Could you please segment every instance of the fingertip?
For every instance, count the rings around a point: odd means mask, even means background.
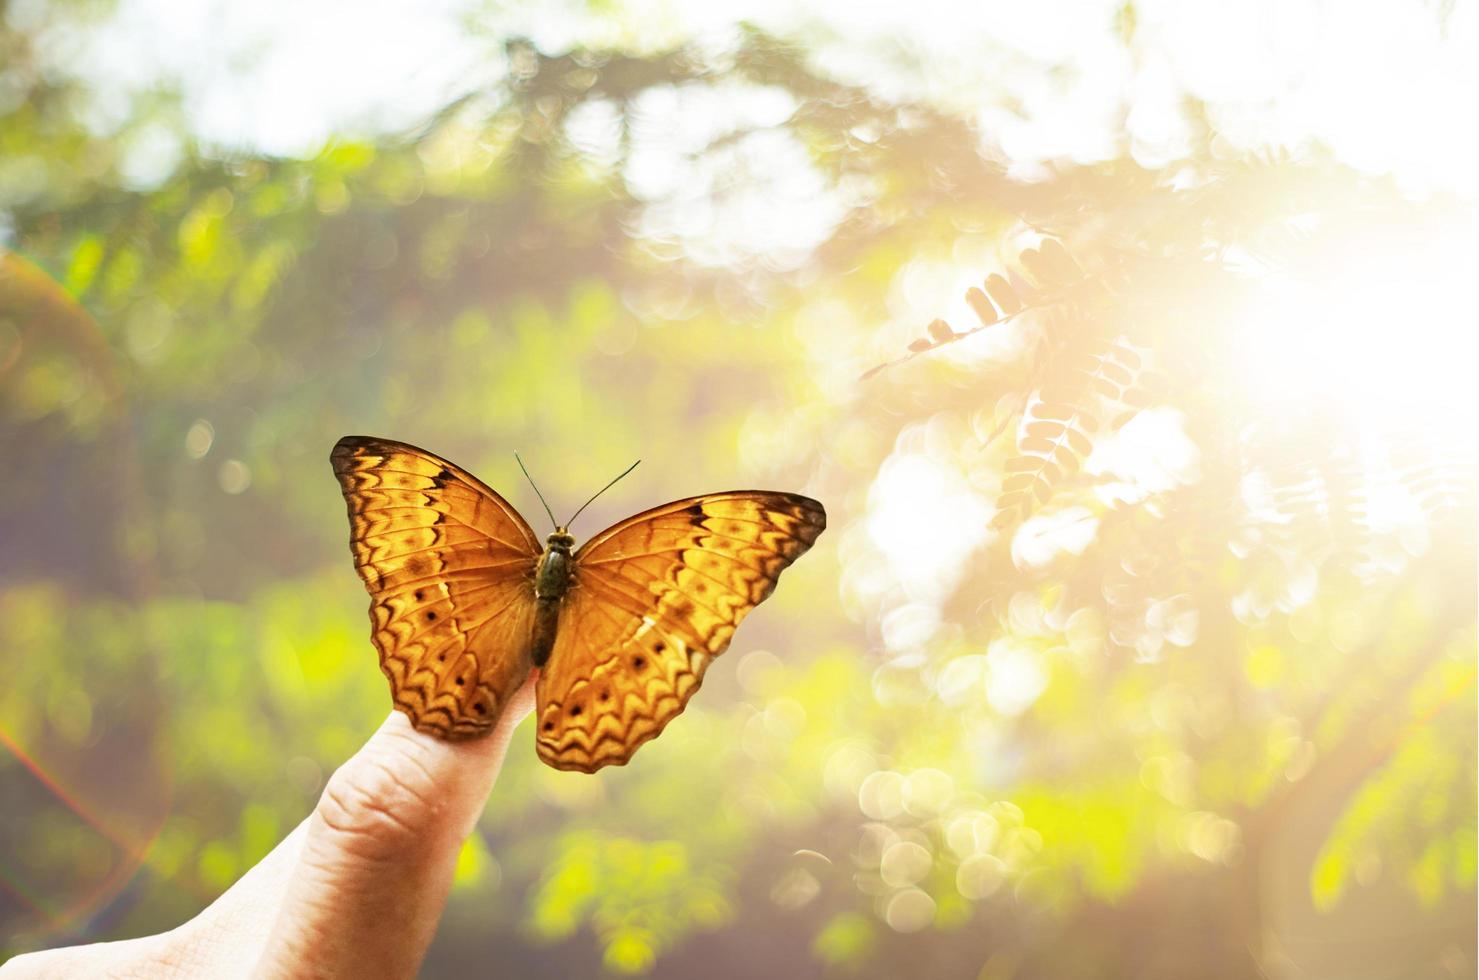
[[[530,674],[523,684],[511,695],[499,720],[497,728],[506,730],[510,732],[520,724],[534,709],[537,683],[540,676],[540,670],[536,668]]]
[[[287,963],[311,950],[325,962],[400,964],[391,974],[411,975],[430,938],[450,884],[459,848],[473,829],[497,777],[514,729],[533,709],[536,677],[532,674],[508,700],[488,736],[453,743],[415,729],[407,715],[394,710],[358,753],[332,775],[310,820],[299,860],[269,948],[272,963]],[[399,938],[387,936],[382,924],[390,914],[400,915],[406,930]]]
[[[407,715],[395,709],[356,756],[343,766],[351,781],[358,784],[364,777],[377,785],[366,794],[374,804],[387,795],[403,804],[400,816],[405,822],[431,829],[430,823],[445,823],[455,835],[470,833],[501,768],[515,729],[533,711],[538,670],[508,697],[496,723],[485,736],[452,742],[416,729]],[[400,792],[387,792],[387,785],[400,788]]]

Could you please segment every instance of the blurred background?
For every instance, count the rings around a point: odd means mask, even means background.
[[[569,509],[639,455],[645,464],[581,518],[578,537],[661,500],[745,485],[804,491],[826,502],[831,529],[741,632],[686,713],[627,767],[590,777],[540,766],[523,732],[473,840],[425,974],[552,976],[1472,978],[1476,907],[1476,196],[1479,172],[1479,14],[1466,2],[729,3],[260,2],[0,0],[0,958],[37,947],[131,936],[173,927],[220,893],[309,811],[325,779],[388,711],[328,449],[349,432],[405,439],[461,462],[541,521],[510,452],[522,451],[557,511]]]

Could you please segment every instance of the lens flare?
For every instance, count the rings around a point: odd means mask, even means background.
[[[69,790],[31,754],[27,753],[11,733],[0,725],[0,747],[9,752],[46,791],[110,846],[111,863],[106,873],[94,884],[64,904],[53,901],[17,873],[0,866],[0,889],[14,897],[37,917],[46,932],[53,935],[62,934],[78,925],[118,895],[144,864],[168,817],[171,791],[167,783],[160,791],[162,801],[153,824],[146,828],[137,842],[120,834],[94,809]]]

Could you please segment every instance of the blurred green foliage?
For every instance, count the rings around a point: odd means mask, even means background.
[[[583,531],[674,496],[745,485],[803,488],[826,501],[833,529],[746,627],[689,710],[628,769],[589,777],[543,769],[521,739],[459,868],[454,902],[426,969],[434,976],[506,962],[514,973],[708,975],[1244,976],[1296,966],[1337,976],[1381,945],[1425,977],[1472,970],[1475,876],[1475,647],[1472,446],[1419,440],[1378,475],[1423,504],[1397,529],[1371,526],[1369,471],[1341,498],[1342,453],[1371,434],[1328,414],[1261,417],[1232,358],[1242,283],[1206,257],[1255,246],[1294,266],[1316,248],[1296,221],[1376,212],[1410,232],[1439,225],[1450,202],[1416,202],[1324,159],[1219,160],[1211,131],[1182,171],[1149,172],[1126,160],[1020,181],[982,153],[970,116],[833,81],[797,47],[747,32],[725,50],[549,52],[511,40],[502,87],[455,102],[411,134],[331,142],[309,160],[229,154],[194,144],[169,99],[144,101],[115,133],[88,127],[78,84],[34,69],[35,16],[22,28],[0,18],[0,75],[23,94],[0,110],[0,455],[7,471],[0,500],[0,938],[2,951],[165,929],[191,914],[273,847],[387,709],[326,452],[347,432],[402,438],[453,458],[527,506],[509,451],[518,447],[554,496],[573,503],[640,454],[646,465],[597,503]],[[952,358],[933,349],[862,384],[857,375],[904,345],[885,313],[911,276],[939,265],[1007,276],[1027,312],[992,328],[1002,347]],[[1133,350],[1165,375],[1128,414],[1174,421],[1199,466],[1142,458],[1096,470],[1085,461],[1129,420],[1079,433],[1072,420],[1032,414],[1051,389],[1095,379],[1113,350]],[[724,236],[753,174],[739,166],[704,184],[702,166],[759,137],[796,149],[785,161],[830,200],[818,241],[791,249]],[[735,118],[667,154],[698,196],[664,200],[633,176],[654,101],[712,113],[735,93],[785,110]],[[184,148],[170,174],[142,189],[119,175],[120,153],[142,126],[165,126]],[[969,501],[1003,502],[1041,424],[1077,458],[975,519]],[[1023,229],[1068,242],[1082,278],[1059,282],[1023,248]],[[963,487],[960,508],[909,494],[939,482]],[[1272,518],[1238,496],[1262,480],[1278,502]],[[592,151],[588,119],[610,118],[611,145]],[[1029,551],[1080,522],[1085,540]]]

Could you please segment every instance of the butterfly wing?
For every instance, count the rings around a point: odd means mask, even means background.
[[[740,490],[680,500],[639,514],[597,535],[575,554],[574,583],[563,604],[555,644],[537,684],[537,747],[540,758],[555,768],[592,772],[608,764],[625,764],[642,744],[658,735],[683,708],[700,684],[708,664],[727,647],[738,623],[773,591],[781,572],[809,548],[825,528],[825,511],[817,501],[795,494]]]
[[[505,500],[471,474],[429,452],[390,440],[355,436],[341,438],[330,455],[348,507],[351,548],[357,569],[369,592],[372,635],[397,708],[408,714],[416,728],[449,739],[471,738],[490,730],[505,703],[532,669],[529,647],[535,609],[533,574],[541,550],[532,529]]]

